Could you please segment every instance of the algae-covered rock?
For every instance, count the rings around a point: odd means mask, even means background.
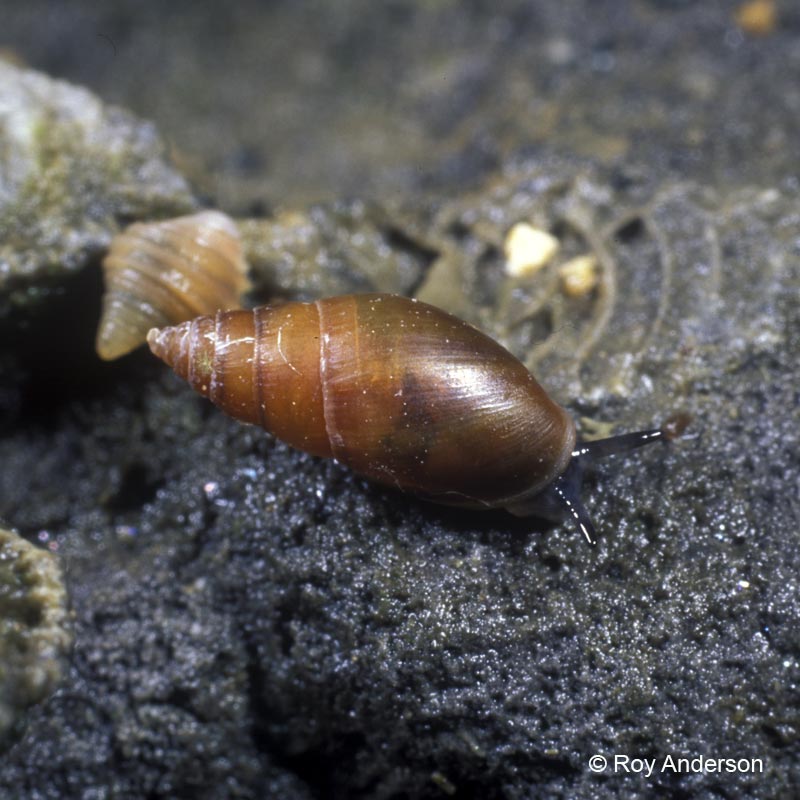
[[[63,656],[71,640],[67,625],[66,592],[56,558],[48,552],[38,548],[11,531],[0,529],[0,750],[5,749],[21,727],[22,717],[27,708],[45,699],[58,683],[62,675]]]
[[[105,247],[122,222],[143,217],[169,216],[191,209],[194,203],[185,180],[167,163],[164,145],[152,124],[140,120],[125,110],[105,105],[88,90],[0,61],[0,317],[10,306],[30,303],[48,295],[48,289],[82,266]]]

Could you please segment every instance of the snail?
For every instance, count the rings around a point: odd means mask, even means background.
[[[148,330],[188,320],[200,315],[240,306],[240,295],[248,289],[247,266],[244,260],[238,232],[233,220],[218,211],[204,211],[193,215],[152,223],[135,223],[113,238],[103,265],[106,292],[103,299],[103,309],[96,340],[96,350],[103,360],[112,360],[128,353],[144,343]]]
[[[147,334],[151,351],[231,417],[260,426],[294,447],[317,456],[332,457],[363,476],[443,504],[484,509],[503,508],[516,515],[560,518],[566,510],[590,544],[595,544],[594,527],[578,496],[583,466],[590,459],[626,452],[652,442],[676,437],[682,424],[577,444],[575,424],[567,412],[551,400],[524,365],[490,337],[436,307],[397,295],[357,294],[323,299],[312,303],[290,302],[279,306],[219,312]]]

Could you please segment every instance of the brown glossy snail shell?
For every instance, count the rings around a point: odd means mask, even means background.
[[[234,418],[259,425],[295,447],[320,456],[333,457],[368,478],[454,504],[478,507],[510,507],[536,493],[566,469],[575,441],[574,424],[566,412],[550,400],[526,368],[498,344],[474,328],[436,308],[394,295],[349,295],[306,303],[223,312],[149,334],[150,348],[198,391]]]
[[[589,457],[624,452],[662,437],[662,431],[645,431],[575,446],[575,425],[566,411],[550,399],[524,365],[490,337],[434,306],[394,295],[362,294],[248,310],[225,311],[148,333],[149,348],[199,392],[235,419],[259,425],[295,447],[318,456],[333,457],[365,477],[445,504],[476,508],[504,508],[518,515],[556,516],[555,511],[570,513],[588,540],[594,543],[593,528],[578,496],[582,462]]]
[[[233,220],[219,211],[204,211],[197,214],[158,222],[133,224],[113,239],[103,265],[106,289],[96,343],[97,352],[102,359],[111,360],[126,354],[144,343],[148,329],[176,324],[216,310],[240,307],[240,297],[249,287],[246,262],[243,257],[239,235]]]

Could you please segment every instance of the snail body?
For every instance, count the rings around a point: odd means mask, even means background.
[[[102,359],[111,360],[126,354],[145,342],[147,333],[151,328],[171,325],[222,309],[235,308],[240,305],[240,296],[249,286],[239,235],[233,220],[219,211],[204,211],[196,214],[152,223],[135,223],[113,238],[103,265],[105,292],[95,348]]]
[[[258,425],[297,448],[321,457],[333,457],[365,477],[442,503],[472,508],[502,508],[518,515],[536,514],[551,517],[554,508],[566,509],[593,544],[593,527],[577,496],[581,465],[601,443],[576,444],[575,426],[568,413],[551,399],[521,362],[490,337],[438,308],[396,295],[362,294],[248,310],[222,311],[147,334],[151,350],[223,411],[242,421]],[[625,451],[661,437],[661,431],[647,431],[604,440],[601,455]]]

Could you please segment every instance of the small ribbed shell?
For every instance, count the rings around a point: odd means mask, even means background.
[[[203,315],[240,306],[240,297],[249,287],[247,270],[236,225],[227,215],[217,211],[204,211],[196,214],[158,222],[133,224],[113,239],[103,267],[106,288],[96,342],[97,353],[103,360],[113,360],[130,352],[145,342],[147,333],[151,328],[172,325]]]

